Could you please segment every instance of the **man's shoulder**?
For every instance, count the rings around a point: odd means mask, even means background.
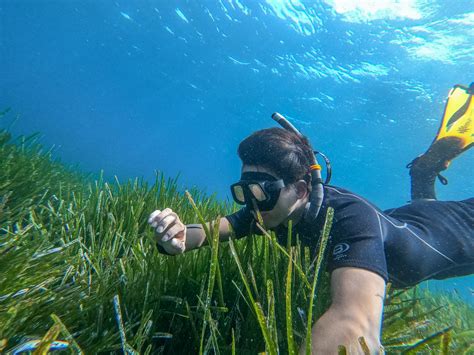
[[[333,232],[337,234],[351,235],[361,233],[364,231],[371,232],[379,231],[379,221],[380,217],[383,212],[375,205],[360,195],[344,188],[330,185],[325,186],[324,211],[331,206],[334,210],[333,227]]]
[[[324,197],[321,210],[315,221],[310,222],[306,221],[300,226],[300,230],[307,234],[312,234],[315,230],[320,231],[324,223],[328,208],[331,207],[334,211],[334,215],[332,225],[332,232],[350,233],[350,230],[358,229],[357,225],[364,229],[364,225],[377,223],[377,213],[380,213],[380,210],[370,202],[361,196],[347,189],[333,185],[324,185]]]
[[[343,209],[353,207],[368,208],[373,209],[379,211],[378,207],[370,201],[364,197],[356,193],[345,188],[340,187],[332,185],[325,185],[324,190],[325,193],[324,202],[326,206],[334,208],[335,213]]]

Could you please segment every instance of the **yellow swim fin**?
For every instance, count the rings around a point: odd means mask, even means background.
[[[436,175],[443,184],[447,184],[447,179],[438,173],[447,169],[453,159],[469,148],[474,145],[474,82],[468,87],[460,85],[455,85],[449,92],[441,124],[437,134],[431,145],[425,153],[419,156],[406,166],[410,169],[410,176],[420,175],[424,177],[429,176],[432,180]]]
[[[468,87],[460,85],[455,85],[449,92],[441,124],[437,134],[431,145],[425,153],[419,156],[406,166],[410,169],[412,196],[412,200],[423,199],[436,199],[435,188],[435,179],[437,176],[441,183],[445,185],[449,182],[440,172],[446,170],[449,166],[452,160],[469,148],[474,145],[474,82]]]
[[[461,85],[455,85],[449,92],[441,124],[437,134],[432,144],[442,140],[450,140],[452,143],[457,142],[457,148],[461,150],[459,153],[466,150],[474,144],[474,83],[472,83],[469,88]]]

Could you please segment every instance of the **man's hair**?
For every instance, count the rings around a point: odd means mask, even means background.
[[[257,165],[270,170],[275,173],[278,177],[283,179],[285,183],[293,183],[301,179],[309,183],[311,180],[309,169],[310,165],[315,164],[313,150],[307,138],[303,136],[302,139],[294,133],[282,128],[275,127],[257,131],[246,138],[239,144],[238,151],[238,155],[244,165]]]

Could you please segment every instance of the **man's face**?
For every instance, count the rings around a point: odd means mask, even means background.
[[[305,181],[301,180],[293,184],[290,184],[282,188],[276,204],[272,210],[268,211],[261,211],[262,218],[266,228],[271,229],[276,227],[282,223],[286,225],[289,219],[293,219],[296,224],[304,211],[304,207],[308,198],[308,193]],[[248,165],[243,165],[242,169],[242,173],[249,172],[263,172],[271,175],[277,179],[280,178],[270,170],[260,166]],[[252,211],[256,220],[257,218],[256,213]]]

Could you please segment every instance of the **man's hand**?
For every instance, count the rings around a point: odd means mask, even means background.
[[[158,245],[162,246],[167,253],[174,255],[183,253],[186,249],[186,226],[180,220],[177,214],[167,207],[164,211],[156,210],[149,216],[148,222],[151,227],[155,229],[155,237]]]

